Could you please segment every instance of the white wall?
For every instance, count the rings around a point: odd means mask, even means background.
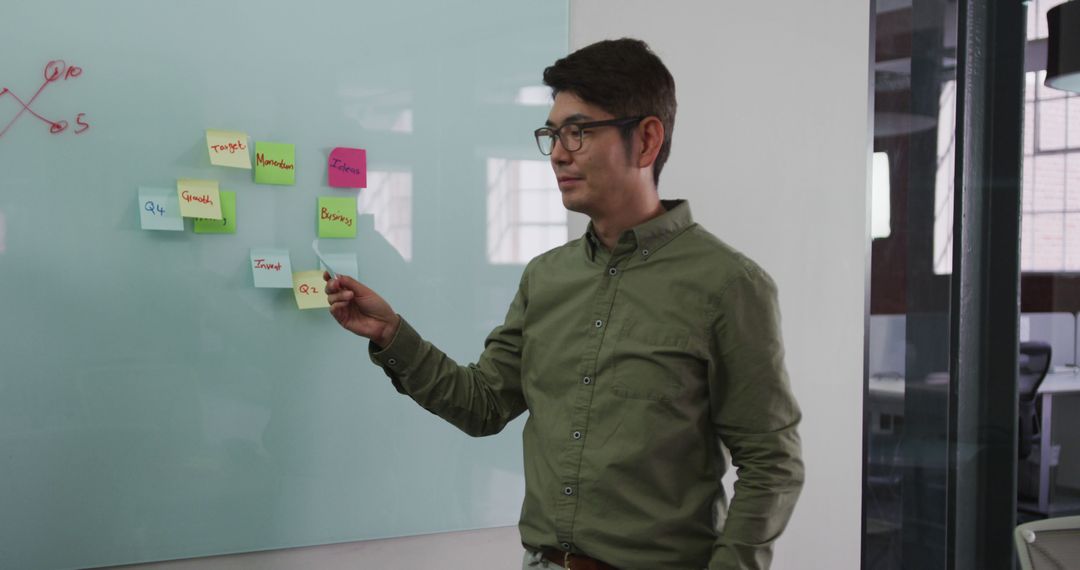
[[[602,39],[634,35],[647,41],[666,62],[676,79],[679,102],[672,156],[661,178],[661,196],[689,198],[695,218],[719,237],[751,256],[772,274],[779,285],[789,372],[804,415],[802,430],[808,482],[788,530],[778,543],[774,569],[859,568],[860,543],[862,392],[862,360],[868,224],[868,54],[869,2],[826,0],[815,2],[753,2],[625,0],[571,0],[571,49]],[[520,551],[513,528],[484,532],[412,538],[405,542],[372,541],[353,548],[339,546],[305,550],[311,567],[334,568],[344,549],[356,567],[403,568],[404,556],[425,553],[431,560],[463,562],[462,569],[477,559],[516,561]],[[571,237],[582,233],[586,221],[577,215],[571,221]]]
[[[801,428],[808,481],[788,530],[777,544],[774,569],[858,568],[860,551],[863,330],[867,255],[869,3],[853,1],[777,2],[614,0],[572,0],[571,49],[607,38],[630,36],[648,41],[674,74],[679,104],[671,158],[660,179],[662,198],[688,198],[696,221],[761,264],[778,282],[789,373],[805,417]],[[569,235],[581,235],[586,221],[575,215]]]

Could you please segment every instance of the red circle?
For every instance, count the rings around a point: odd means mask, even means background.
[[[51,60],[46,65],[44,69],[44,75],[46,82],[56,81],[67,70],[67,66],[64,60]]]

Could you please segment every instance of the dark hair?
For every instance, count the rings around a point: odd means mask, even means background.
[[[604,40],[582,48],[558,60],[543,71],[543,83],[552,88],[553,96],[565,91],[618,117],[657,116],[663,125],[665,136],[654,164],[653,181],[658,184],[660,172],[669,155],[676,111],[675,87],[673,77],[660,59],[644,41],[630,38]],[[622,132],[629,154],[630,150],[630,135],[635,125],[631,125]]]

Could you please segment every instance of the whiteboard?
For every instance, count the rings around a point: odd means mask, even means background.
[[[249,260],[250,248],[288,248],[294,271],[319,268],[312,250],[318,196],[360,196],[357,238],[320,241],[324,253],[356,253],[361,278],[382,294],[426,336],[462,364],[476,360],[486,334],[501,321],[517,286],[522,264],[493,262],[489,250],[489,161],[540,159],[530,132],[545,121],[548,107],[534,97],[543,68],[567,52],[568,6],[566,0],[231,2],[45,1],[6,3],[0,34],[0,141],[0,568],[77,568],[514,524],[523,494],[519,419],[498,436],[473,440],[397,393],[367,355],[367,342],[340,329],[325,310],[299,311],[290,290],[254,288]],[[237,195],[236,234],[214,235],[163,231],[140,229],[138,187],[174,188],[178,178],[214,179]],[[297,151],[295,186],[256,185],[250,171],[210,165],[204,129],[243,130],[255,141],[293,142]],[[326,156],[337,145],[367,149],[368,188],[352,192],[327,187]]]

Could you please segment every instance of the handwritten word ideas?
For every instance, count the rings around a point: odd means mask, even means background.
[[[339,188],[366,188],[366,151],[362,149],[338,147],[331,151],[328,161],[328,186]]]
[[[26,113],[48,125],[50,134],[60,134],[68,129],[70,123],[66,120],[55,120],[49,119],[35,111],[32,107],[35,101],[49,84],[67,81],[81,76],[84,70],[80,67],[66,64],[63,60],[52,60],[45,65],[43,73],[44,81],[34,94],[26,101],[19,97],[8,87],[0,87],[0,97],[9,96],[16,100],[21,108],[15,116],[0,129],[0,138]],[[86,113],[80,112],[75,115],[74,119],[76,126],[72,131],[75,135],[82,134],[91,127],[86,118]]]
[[[255,149],[256,160],[255,171],[255,182],[260,184],[289,185],[295,184],[295,148],[293,144],[256,141]]]
[[[138,191],[138,199],[141,228],[147,230],[184,231],[183,219],[180,214],[180,208],[177,193],[171,189],[140,187]]]
[[[308,309],[329,308],[328,297],[323,289],[324,283],[322,271],[305,271],[293,273],[292,277],[294,296],[300,310]]]
[[[355,197],[319,197],[317,202],[318,218],[318,238],[355,238],[357,234],[356,228],[357,208],[357,201]]]
[[[291,289],[293,286],[290,256],[288,249],[258,248],[252,248],[250,252],[254,285],[260,288],[280,288]]]
[[[246,169],[251,169],[251,164],[247,141],[247,133],[232,131],[227,131],[208,129],[206,133],[206,138],[211,164],[221,166]]]
[[[214,180],[186,179],[177,179],[177,192],[179,199],[180,210],[183,217],[204,218],[219,220],[223,219],[218,182]]]

